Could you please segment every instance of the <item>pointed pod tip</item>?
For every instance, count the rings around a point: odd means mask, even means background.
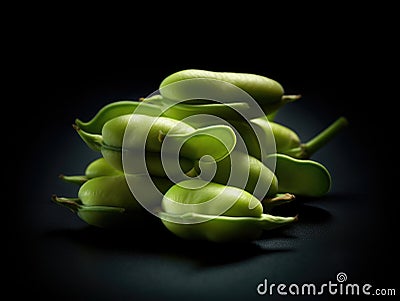
[[[344,126],[348,126],[349,125],[349,121],[348,120],[345,116],[342,116],[338,118],[338,121],[342,123],[341,124]]]
[[[293,102],[301,98],[303,96],[300,94],[297,94],[293,95],[284,95],[282,96],[282,100],[284,103],[288,103]]]
[[[68,199],[63,197],[59,197],[55,194],[52,194],[51,196],[51,200],[57,203],[69,203],[72,202]]]
[[[81,130],[80,129],[80,127],[75,123],[73,124],[72,125],[73,129],[75,129],[77,131]]]
[[[54,203],[61,205],[69,209],[74,212],[76,212],[79,210],[81,206],[79,202],[80,201],[78,198],[74,198],[58,197],[56,194],[52,194],[51,199]]]
[[[291,201],[295,199],[296,197],[294,194],[290,193],[285,193],[281,196],[280,197],[284,200]]]
[[[55,194],[52,194],[51,196],[51,200],[56,203],[61,204],[59,203],[64,203],[65,200],[64,199],[59,197]]]

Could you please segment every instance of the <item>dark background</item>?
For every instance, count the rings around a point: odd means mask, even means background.
[[[11,120],[5,128],[10,135],[4,164],[13,168],[6,189],[12,189],[3,211],[7,242],[4,260],[7,276],[7,287],[17,294],[26,294],[43,299],[127,300],[240,299],[263,299],[256,292],[256,286],[266,278],[273,283],[325,283],[336,280],[336,273],[343,272],[348,276],[347,283],[369,283],[375,288],[398,288],[397,278],[397,258],[396,189],[397,173],[389,173],[397,167],[394,99],[387,92],[395,91],[386,79],[394,62],[389,58],[392,50],[371,20],[361,18],[353,22],[349,14],[324,19],[323,15],[311,22],[309,26],[292,26],[282,33],[263,31],[254,37],[250,31],[200,29],[189,34],[178,31],[143,33],[139,25],[121,37],[112,31],[105,35],[107,27],[70,30],[67,25],[48,33],[46,24],[27,31],[24,47],[16,50],[15,59],[10,59],[17,85],[12,87],[11,106],[18,113],[19,121]],[[75,196],[77,188],[58,180],[58,174],[80,174],[88,162],[99,155],[86,147],[70,126],[76,117],[87,121],[104,105],[112,101],[142,97],[156,90],[162,79],[169,74],[186,68],[253,73],[268,76],[280,82],[288,94],[301,93],[302,99],[285,107],[276,119],[295,129],[303,140],[307,140],[341,115],[349,119],[349,126],[313,158],[327,166],[333,177],[333,189],[327,196],[314,200],[298,199],[294,205],[282,209],[281,214],[299,214],[300,221],[290,228],[265,234],[260,240],[249,244],[225,245],[181,241],[162,229],[139,228],[127,233],[106,231],[88,227],[74,215],[49,201],[52,194]]]

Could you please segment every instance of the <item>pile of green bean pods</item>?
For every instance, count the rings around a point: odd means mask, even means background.
[[[98,158],[88,163],[83,175],[59,175],[64,181],[78,185],[78,192],[76,197],[51,196],[53,201],[73,211],[87,224],[103,228],[117,228],[142,227],[145,223],[160,222],[171,232],[180,238],[224,242],[251,241],[259,238],[264,231],[288,225],[299,219],[296,215],[288,217],[272,215],[271,208],[294,200],[296,196],[318,198],[328,193],[332,183],[331,175],[324,165],[312,159],[312,155],[329,141],[347,125],[347,119],[340,117],[308,142],[303,142],[294,130],[274,120],[276,113],[285,105],[300,98],[300,95],[286,95],[281,84],[270,78],[254,74],[223,72],[189,69],[174,73],[164,78],[156,92],[137,100],[120,100],[112,102],[99,109],[92,119],[86,122],[76,119],[73,127],[86,145],[99,154]]]

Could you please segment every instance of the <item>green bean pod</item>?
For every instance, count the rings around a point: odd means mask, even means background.
[[[268,121],[266,117],[253,119],[249,123],[245,122],[237,122],[235,121],[231,122],[232,126],[237,130],[243,139],[249,154],[259,159],[265,152],[261,148],[259,139],[266,139],[266,143],[275,143],[276,152],[281,153],[294,148],[300,147],[301,143],[299,136],[294,131],[275,122]]]
[[[166,77],[160,84],[160,93],[165,97],[171,99],[189,99],[193,94],[193,90],[197,89],[200,91],[210,89],[216,90],[221,89],[221,93],[225,93],[226,87],[223,85],[217,85],[216,81],[226,82],[235,86],[241,89],[253,98],[263,109],[266,114],[273,112],[286,103],[297,99],[297,96],[288,96],[284,95],[284,90],[280,83],[272,79],[260,75],[245,73],[223,72],[216,72],[204,70],[192,69],[187,69],[172,74]],[[191,90],[184,86],[178,85],[171,89],[162,89],[171,84],[186,80],[192,80],[195,79],[207,79],[204,81],[199,81]],[[200,103],[208,103],[210,101],[200,99]],[[193,103],[199,103],[196,99]]]
[[[125,115],[114,118],[108,121],[103,127],[101,135],[87,133],[75,126],[78,133],[88,146],[97,151],[101,151],[103,156],[112,167],[122,170],[122,152],[132,152],[132,156],[137,151],[141,151],[140,147],[144,146],[147,154],[156,153],[160,153],[163,144],[167,146],[162,150],[172,155],[179,153],[183,161],[181,168],[186,166],[190,170],[193,166],[193,162],[206,155],[210,155],[217,161],[221,160],[227,156],[232,150],[236,143],[236,136],[233,130],[229,126],[221,125],[212,126],[196,129],[180,121],[165,117],[154,117],[136,114],[132,120],[130,115]],[[150,160],[152,165],[162,161]],[[182,146],[179,150],[174,145]],[[130,173],[135,173],[135,171],[126,171]],[[190,160],[191,164],[184,160]],[[184,172],[189,171],[184,168]]]
[[[308,141],[304,143],[301,142],[296,133],[292,130],[288,128],[281,125],[276,124],[272,127],[277,146],[278,153],[286,154],[295,158],[302,159],[307,159],[311,157],[314,153],[320,149],[330,141],[341,131],[348,125],[348,120],[344,117],[339,117],[327,127]]]
[[[185,123],[170,118],[162,117],[155,117],[138,114],[128,114],[111,119],[103,126],[102,133],[103,140],[105,145],[111,148],[122,148],[124,142],[128,148],[134,149],[143,147],[141,145],[137,145],[136,143],[145,141],[145,145],[146,151],[155,152],[160,152],[161,150],[163,136],[170,134],[188,134],[192,133],[196,130]]]
[[[124,174],[113,176],[103,176],[94,178],[87,181],[80,187],[77,198],[72,198],[58,197],[53,195],[52,200],[55,202],[68,208],[77,214],[82,220],[91,225],[103,228],[122,227],[137,224],[148,220],[151,214],[144,209],[135,198],[130,190]],[[174,184],[165,178],[159,178],[153,177],[152,180],[161,193],[164,193]],[[157,200],[153,202],[161,204],[161,198]]]
[[[272,122],[268,122],[267,118],[255,118],[257,119],[252,119],[248,122],[244,121],[229,121],[231,126],[235,129],[243,140],[247,149],[249,155],[258,159],[261,160],[263,156],[267,155],[266,150],[261,147],[261,145],[270,145],[275,143],[276,147],[277,147],[274,136],[272,130]]]
[[[213,115],[224,119],[241,120],[242,116],[239,112],[244,112],[249,109],[249,105],[245,102],[230,103],[230,105],[218,103],[199,105],[189,105],[181,103],[177,104],[173,104],[164,97],[158,94],[145,98],[141,98],[140,101],[118,101],[110,103],[101,108],[91,120],[84,122],[77,118],[74,123],[80,128],[86,132],[96,134],[101,134],[104,124],[108,121],[116,117],[129,114],[133,114],[138,108],[137,114],[152,116],[162,116],[171,118],[181,120],[190,116],[201,114]]]
[[[127,100],[121,101],[116,101],[108,104],[101,108],[97,113],[90,121],[84,122],[77,118],[74,123],[81,129],[87,132],[96,134],[100,134],[105,123],[110,120],[116,117],[128,114],[132,114],[138,107],[140,104],[140,113],[152,116],[161,116],[161,111],[160,106],[157,104],[158,102],[157,96],[153,96],[151,99],[146,102],[138,101],[131,101]],[[151,102],[155,101],[155,103]]]
[[[144,98],[140,101],[150,103],[154,105],[159,104],[161,112],[160,116],[172,118],[178,120],[182,120],[186,118],[200,115],[204,115],[216,117],[226,120],[235,120],[242,121],[245,115],[255,116],[254,110],[251,110],[249,103],[245,101],[224,103],[220,102],[204,103],[194,104],[186,101],[178,102],[167,98],[161,95],[154,95],[147,98]],[[209,125],[210,120],[206,120],[205,124]],[[194,127],[199,127],[197,123]],[[203,119],[200,124],[204,123]],[[262,116],[261,112],[258,116]],[[189,121],[185,120],[186,124]],[[196,122],[199,121],[197,118]]]
[[[176,184],[167,191],[162,201],[162,207],[163,211],[159,215],[167,229],[179,237],[186,239],[197,240],[205,240],[222,243],[223,242],[246,241],[253,240],[259,238],[264,230],[272,229],[289,224],[297,220],[297,217],[282,217],[269,215],[263,213],[263,208],[260,201],[249,193],[236,187],[226,186],[211,182],[207,183],[203,183],[204,181],[193,179]],[[189,188],[192,186],[196,187],[200,184],[200,188]]]
[[[179,120],[193,116],[202,114],[215,116],[223,119],[236,120],[242,120],[244,117],[240,114],[245,114],[249,107],[248,103],[244,102],[235,102],[227,104],[221,103],[199,104],[188,104],[182,103],[174,104],[164,100],[164,106],[165,110],[162,115],[164,116]]]
[[[346,127],[348,123],[345,117],[341,117],[337,119],[321,132],[307,142],[303,143],[297,133],[293,130],[279,123],[268,121],[268,119],[264,117],[260,118],[250,120],[251,125],[245,122],[232,121],[231,124],[239,133],[245,142],[248,152],[253,156],[260,159],[261,155],[260,143],[259,143],[258,138],[265,138],[275,142],[276,146],[276,152],[292,156],[292,157],[300,159],[308,159],[317,151],[334,138],[340,131]],[[255,128],[256,132],[255,132],[251,126]],[[272,132],[273,139],[270,137]]]
[[[164,164],[170,165],[175,163],[175,157],[173,156],[164,155],[161,159],[161,153],[151,152],[146,152],[145,155],[145,170],[144,170],[138,166],[134,166],[130,164],[125,165],[125,170],[123,164],[122,151],[117,150],[104,147],[101,150],[101,152],[106,161],[115,169],[121,172],[124,170],[124,172],[132,174],[143,173],[146,171],[152,176],[160,177],[164,177],[168,176],[164,168]],[[194,166],[194,162],[191,160],[181,156],[177,158],[180,170],[176,170],[177,173],[181,170],[183,174],[187,174],[192,170]],[[131,155],[136,156],[135,152],[132,152]]]
[[[232,186],[244,189],[246,191],[254,195],[259,199],[262,199],[266,196],[274,196],[278,191],[278,180],[274,173],[259,160],[256,158],[235,150],[227,157],[216,164],[215,174],[211,181],[221,184]],[[210,170],[213,166],[206,163],[199,165],[198,161],[195,167],[198,174],[204,173],[206,176],[210,174]]]
[[[263,214],[259,217],[246,217],[210,216],[194,213],[190,213],[179,215],[172,215],[164,212],[160,214],[161,218],[174,218],[177,222],[170,222],[163,219],[163,223],[170,232],[181,238],[189,240],[205,240],[217,243],[242,242],[259,239],[263,232],[291,224],[298,220],[297,216],[293,217],[284,217],[267,214]],[[196,224],[184,224],[191,220],[195,221],[199,219],[204,219],[211,218],[209,221]]]
[[[76,184],[80,185],[84,183],[88,180],[94,178],[104,176],[109,176],[118,175],[122,174],[122,171],[114,168],[102,157],[94,160],[86,167],[84,175],[78,175],[68,176],[61,174],[60,177],[63,180],[67,182]]]
[[[74,125],[75,129],[86,144],[93,150],[101,152],[106,164],[110,166],[111,168],[121,172],[123,171],[130,174],[142,174],[147,172],[152,176],[159,177],[163,177],[167,176],[164,169],[159,152],[153,152],[149,151],[145,152],[145,166],[131,166],[131,164],[127,167],[124,170],[122,154],[123,150],[122,143],[124,132],[119,125],[121,124],[119,119],[124,119],[127,123],[130,115],[123,115],[108,121],[102,131],[106,134],[106,140],[105,142],[102,135],[87,133]],[[185,174],[189,172],[193,168],[194,164],[192,160],[180,156],[178,159],[179,163],[180,169],[176,169],[176,172],[181,172]],[[135,151],[124,150],[126,155],[135,156],[137,155]],[[175,158],[171,156],[163,156],[163,161],[174,160]],[[114,119],[117,119],[117,125],[114,124]],[[107,126],[110,121],[111,125]],[[113,146],[112,143],[116,143]],[[79,178],[75,180],[79,181]]]
[[[320,163],[312,160],[304,159],[298,159],[282,154],[272,154],[267,156],[266,161],[266,165],[273,164],[276,159],[276,163],[275,174],[278,180],[278,193],[288,192],[299,196],[316,197],[320,197],[328,193],[331,187],[331,176],[327,168]]]

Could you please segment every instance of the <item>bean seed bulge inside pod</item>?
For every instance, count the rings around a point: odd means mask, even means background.
[[[291,223],[297,219],[297,217],[283,217],[264,214],[261,202],[251,194],[243,190],[238,188],[195,179],[179,182],[173,186],[166,192],[162,201],[162,211],[159,215],[167,229],[179,237],[186,239],[202,240],[206,240],[214,242],[223,242],[246,241],[253,240],[259,238],[263,231],[279,227]]]

